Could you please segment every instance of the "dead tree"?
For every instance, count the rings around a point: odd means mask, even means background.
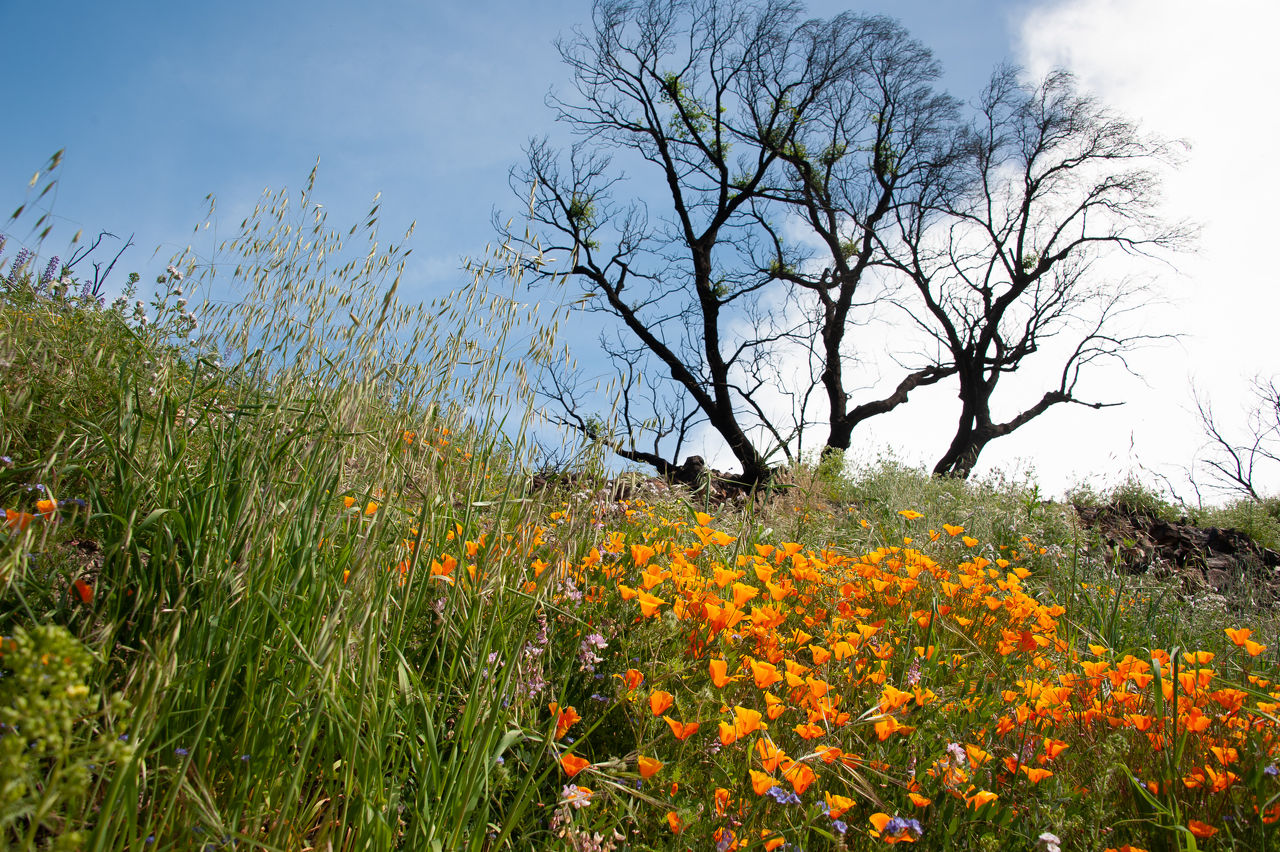
[[[1101,263],[1110,254],[1151,257],[1186,244],[1189,229],[1163,222],[1154,211],[1158,193],[1157,167],[1174,159],[1175,147],[1145,136],[1133,125],[1077,91],[1071,74],[1056,70],[1035,86],[1022,83],[1015,68],[1000,68],[976,107],[976,117],[954,137],[952,157],[931,177],[918,205],[897,207],[897,240],[881,243],[888,258],[914,283],[914,298],[900,303],[910,318],[947,354],[944,366],[956,375],[961,409],[953,439],[934,467],[934,473],[967,477],[986,446],[1064,403],[1100,408],[1121,403],[1083,396],[1081,381],[1088,369],[1106,361],[1127,370],[1129,352],[1171,335],[1145,331],[1126,317],[1144,306],[1146,288]],[[1056,382],[1030,395],[1034,402],[999,420],[992,410],[998,387],[1039,353],[1041,361],[1056,357]]]
[[[605,373],[598,362],[576,374],[566,369],[545,378],[543,388],[560,420],[623,456],[670,473],[696,435],[716,433],[736,458],[746,484],[767,480],[774,457],[795,458],[822,415],[813,402],[823,395],[832,414],[827,443],[847,447],[855,423],[903,401],[911,388],[942,379],[949,371],[931,364],[905,378],[896,395],[858,407],[849,406],[847,333],[876,240],[868,235],[913,190],[921,163],[934,153],[952,103],[928,89],[938,70],[927,53],[889,19],[842,15],[828,21],[803,21],[799,4],[784,0],[640,0],[602,0],[594,6],[593,27],[559,46],[574,78],[573,97],[552,98],[557,117],[581,137],[564,156],[541,140],[529,144],[527,165],[513,173],[513,189],[530,203],[528,232],[503,231],[505,239],[538,249],[527,271],[541,280],[566,278],[582,287],[576,306],[607,321],[600,339],[612,379],[604,412],[592,381]],[[657,193],[626,195],[615,155],[659,178]],[[823,270],[799,243],[786,243],[781,229],[797,222],[809,228],[830,255]]]

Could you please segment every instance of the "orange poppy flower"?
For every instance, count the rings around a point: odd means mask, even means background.
[[[784,778],[789,781],[797,794],[803,794],[816,779],[816,775],[806,763],[797,762],[793,764],[784,771]]]
[[[647,591],[641,591],[636,595],[640,603],[642,616],[646,617],[652,617],[657,613],[658,607],[666,602],[665,600],[658,598]]]
[[[989,791],[983,790],[976,793],[972,796],[966,798],[966,806],[974,808],[976,810],[981,808],[991,802],[996,801],[999,797],[996,793]]]
[[[582,719],[573,706],[560,710],[557,703],[553,702],[550,706],[551,713],[556,716],[556,729],[554,737],[557,741],[564,737],[573,724]]]
[[[888,716],[875,724],[875,729],[878,739],[881,741],[887,740],[889,736],[900,731],[909,733],[915,729],[910,726],[901,725],[894,716]]]
[[[764,662],[759,662],[755,660],[749,660],[749,665],[752,672],[755,684],[760,689],[766,689],[770,686],[781,681],[783,678],[774,665]]]
[[[649,699],[651,710],[654,716],[660,716],[673,705],[673,696],[668,692],[661,690],[655,690],[650,693]]]
[[[1063,751],[1069,747],[1068,743],[1050,738],[1044,738],[1045,757],[1049,759],[1056,759]]]
[[[757,587],[748,585],[740,582],[735,582],[732,587],[734,606],[740,608],[749,601],[759,595],[759,590]]]
[[[966,744],[965,747],[966,754],[970,762],[975,766],[979,766],[991,760],[991,755],[986,751],[975,745]]]
[[[644,678],[644,674],[633,668],[627,670],[624,675],[615,675],[623,680],[629,691],[637,690],[643,682]]]
[[[829,815],[831,819],[838,819],[850,808],[856,803],[854,799],[826,792],[824,798],[829,811]]]
[[[821,665],[831,658],[831,652],[819,645],[809,645],[809,653],[813,655],[813,665]]]
[[[738,705],[733,709],[734,729],[738,738],[744,737],[764,727],[761,712]]]
[[[671,729],[673,734],[678,740],[683,741],[687,739],[699,729],[699,722],[687,723],[679,722],[667,716],[663,716],[663,720],[668,724]]]
[[[81,602],[87,604],[91,602],[93,598],[93,589],[91,585],[83,579],[76,579],[72,585],[74,591],[79,598]]]
[[[751,769],[750,774],[753,791],[759,796],[763,796],[772,788],[778,785],[776,780],[767,774]]]
[[[777,747],[769,737],[765,736],[756,741],[756,750],[760,756],[765,770],[769,772],[775,771],[787,758],[786,753]]]
[[[1019,768],[1028,778],[1032,784],[1036,784],[1045,779],[1053,776],[1053,772],[1049,770],[1041,768],[1035,768],[1024,765]]]
[[[1206,839],[1213,836],[1218,833],[1218,829],[1206,823],[1194,819],[1189,821],[1188,828],[1193,835],[1199,839]]]
[[[5,524],[8,528],[21,531],[26,529],[36,516],[30,513],[16,511],[11,509],[6,509],[5,512],[6,517]]]
[[[562,768],[568,777],[573,777],[590,765],[589,761],[572,754],[565,754],[559,761]]]
[[[730,682],[737,679],[727,674],[727,662],[723,659],[712,659],[709,663],[709,670],[712,681],[717,688],[723,688]]]
[[[637,761],[639,770],[642,778],[648,779],[662,768],[664,764],[656,758],[641,756]]]

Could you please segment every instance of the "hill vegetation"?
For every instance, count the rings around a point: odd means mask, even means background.
[[[269,195],[215,265],[180,259],[158,279],[155,299],[104,306],[76,280],[10,260],[0,301],[0,507],[0,838],[13,849],[874,849],[904,841],[950,850],[1280,849],[1280,687],[1274,615],[1243,596],[1214,595],[1115,559],[1069,505],[1044,501],[1031,482],[940,479],[889,461],[853,472],[834,459],[783,471],[771,491],[732,501],[646,479],[606,483],[588,454],[535,490],[528,443],[533,412],[523,366],[547,355],[556,326],[497,288],[522,261],[498,255],[456,299],[409,309],[394,296],[405,252],[376,244],[376,210],[349,232],[331,230],[306,189],[297,201]],[[1135,487],[1081,499],[1175,512],[1155,494]],[[1259,509],[1250,527],[1264,546],[1276,546],[1276,519]]]

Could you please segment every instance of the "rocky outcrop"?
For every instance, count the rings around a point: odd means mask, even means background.
[[[1280,553],[1260,546],[1241,530],[1213,527],[1199,527],[1186,520],[1174,522],[1117,504],[1101,506],[1075,506],[1076,511],[1084,524],[1091,528],[1111,554],[1116,567],[1130,574],[1153,573],[1178,576],[1185,591],[1191,592],[1211,589],[1229,600],[1247,596],[1255,604],[1280,603]]]

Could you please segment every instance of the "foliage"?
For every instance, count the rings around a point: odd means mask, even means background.
[[[91,792],[132,756],[125,702],[118,696],[103,698],[91,687],[93,662],[85,648],[62,627],[41,624],[29,631],[17,626],[11,636],[0,639],[0,778],[0,834],[7,847],[49,846],[54,849],[80,849],[92,824]]]
[[[395,299],[405,249],[377,246],[374,209],[354,230],[330,229],[307,184],[297,198],[272,193],[217,263],[180,257],[143,315],[17,285],[0,297],[4,385],[15,415],[2,440],[0,575],[0,748],[6,845],[98,849],[492,849],[875,848],[909,840],[934,849],[1256,849],[1276,848],[1278,657],[1265,614],[1187,610],[1157,579],[1121,577],[1088,545],[1066,508],[1043,503],[1032,481],[938,479],[887,460],[849,474],[832,458],[780,474],[778,495],[712,506],[708,496],[630,482],[624,501],[586,476],[537,492],[529,488],[530,387],[519,380],[546,358],[556,327],[525,314],[497,282],[523,263],[507,254],[488,259],[463,294],[416,310]],[[237,295],[233,305],[176,305],[218,284]],[[203,339],[179,333],[197,316]],[[68,359],[71,344],[102,357]]]

